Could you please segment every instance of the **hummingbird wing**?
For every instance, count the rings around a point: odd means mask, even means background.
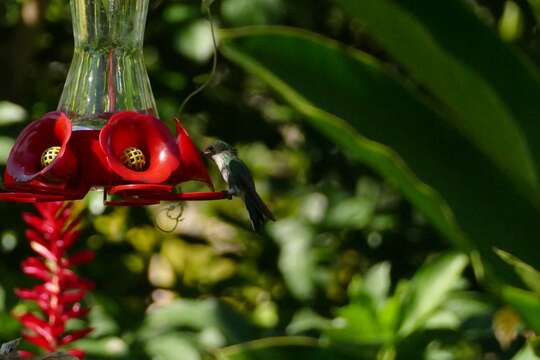
[[[256,229],[260,227],[265,220],[265,218],[275,221],[275,217],[257,193],[255,185],[250,171],[246,165],[239,159],[232,159],[229,164],[230,173],[229,178],[229,185],[235,186],[239,189],[243,190],[246,204],[253,225]]]
[[[256,192],[255,185],[250,171],[246,165],[240,160],[236,158],[230,160],[228,167],[229,167],[229,184],[232,180],[232,185],[236,185],[240,189],[244,191],[251,191]]]

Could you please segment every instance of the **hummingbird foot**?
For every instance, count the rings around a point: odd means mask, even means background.
[[[234,197],[238,196],[238,190],[236,189],[229,188],[226,192],[230,197]]]

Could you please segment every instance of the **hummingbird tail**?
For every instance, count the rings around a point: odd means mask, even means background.
[[[250,192],[245,194],[245,202],[249,215],[252,226],[255,231],[259,231],[267,220],[275,221],[275,217],[270,210],[258,195],[256,192]]]

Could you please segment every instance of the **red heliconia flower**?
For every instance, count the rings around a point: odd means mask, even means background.
[[[30,257],[22,262],[21,267],[24,273],[43,282],[30,289],[17,289],[16,293],[21,299],[35,301],[42,313],[38,315],[31,313],[19,314],[18,319],[24,327],[23,337],[29,342],[49,352],[57,351],[66,345],[90,333],[92,329],[88,328],[72,331],[66,331],[66,324],[70,319],[85,317],[88,313],[88,309],[81,305],[80,301],[84,298],[88,290],[93,287],[93,283],[79,277],[71,270],[73,266],[89,262],[93,259],[94,253],[88,250],[82,250],[71,256],[66,255],[68,251],[80,234],[79,228],[80,220],[72,217],[72,205],[60,202],[51,202],[36,205],[40,216],[29,213],[23,213],[23,219],[29,227],[26,233],[30,246],[39,256]],[[77,349],[71,349],[67,352],[80,359],[84,359],[84,353]]]
[[[214,188],[212,181],[208,173],[207,168],[201,158],[200,152],[194,144],[189,135],[178,119],[176,119],[177,140],[177,144],[180,156],[180,166],[173,176],[173,183],[180,183],[185,181],[194,180],[204,182],[212,189]]]
[[[40,119],[32,122],[20,133],[10,153],[7,163],[5,181],[8,186],[11,183],[27,183],[34,180],[50,183],[63,183],[76,174],[77,160],[69,143],[72,133],[72,128],[71,121],[67,118],[65,114],[57,112],[50,112]],[[59,153],[53,162],[47,166],[43,167],[41,163],[41,157],[44,151],[56,145],[61,148]]]
[[[110,169],[124,182],[157,184],[165,182],[178,167],[180,163],[178,152],[173,136],[165,125],[155,117],[134,112],[120,112],[113,115],[100,132],[100,145],[107,157]],[[121,160],[123,152],[130,146],[142,150],[146,158],[146,168],[142,171],[135,171],[125,166]]]

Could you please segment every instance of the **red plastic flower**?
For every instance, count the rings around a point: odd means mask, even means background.
[[[17,317],[25,328],[23,336],[27,341],[49,352],[53,352],[78,339],[87,335],[92,329],[87,328],[74,331],[66,331],[66,323],[73,318],[80,318],[87,315],[88,309],[82,306],[80,302],[84,297],[89,289],[93,287],[93,283],[79,277],[70,268],[91,261],[94,257],[94,253],[87,250],[80,251],[71,256],[67,256],[67,251],[74,243],[80,234],[79,229],[79,219],[72,219],[72,206],[66,203],[58,202],[35,205],[41,216],[28,213],[23,213],[23,219],[30,228],[25,232],[31,247],[39,256],[28,258],[22,262],[21,266],[24,273],[44,282],[30,289],[17,289],[16,293],[21,299],[35,301],[41,310],[42,316],[27,312]],[[84,353],[77,349],[71,349],[67,351],[80,359],[84,358]]]
[[[76,174],[77,160],[69,143],[72,133],[71,121],[63,113],[53,112],[47,114],[42,118],[31,123],[24,129],[18,137],[14,146],[11,151],[7,162],[6,173],[6,182],[26,183],[35,180],[51,183],[63,183]],[[60,150],[55,160],[47,166],[43,167],[41,163],[41,157],[44,151],[52,147],[60,147]]]
[[[101,147],[106,155],[110,169],[124,182],[147,183],[159,184],[165,182],[178,167],[180,163],[178,152],[173,136],[164,124],[153,116],[140,114],[135,112],[122,112],[114,114],[101,131],[99,138]],[[142,171],[136,171],[125,166],[122,160],[122,156],[125,150],[131,147],[142,150],[146,158],[146,168]]]
[[[176,193],[173,185],[192,180],[204,182],[213,190],[213,185],[199,151],[180,122],[176,121],[176,139],[161,121],[150,115],[127,111],[113,114],[102,130],[84,129],[72,130],[71,122],[64,113],[53,112],[28,125],[19,136],[10,154],[3,181],[8,191],[0,193],[0,201],[36,202],[80,200],[93,187],[104,187],[107,193],[122,198],[106,202],[111,205],[145,205],[168,201],[216,200],[231,197],[224,192],[198,193]],[[42,156],[53,148],[57,155],[49,162],[43,162]]]
[[[185,181],[194,180],[204,182],[212,189],[214,188],[206,167],[201,158],[200,153],[192,141],[189,135],[178,119],[176,119],[177,140],[177,144],[180,156],[181,165],[180,166],[174,175],[173,180],[174,183],[180,183]]]

